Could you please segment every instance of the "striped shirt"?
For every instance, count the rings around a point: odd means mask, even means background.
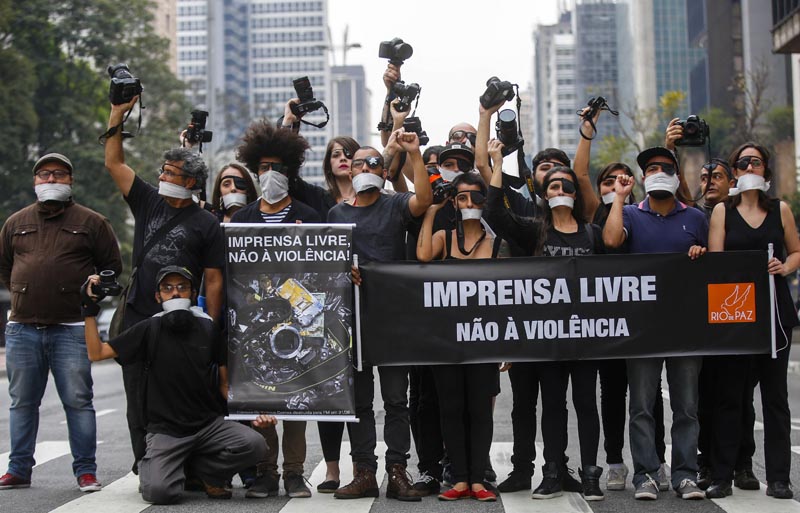
[[[277,212],[273,213],[268,213],[260,212],[262,218],[264,223],[271,224],[278,224],[283,222],[288,213],[291,208],[291,202],[285,208]]]

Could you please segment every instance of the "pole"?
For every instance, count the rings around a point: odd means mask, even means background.
[[[771,353],[772,359],[777,359],[776,329],[775,296],[775,280],[774,275],[770,274],[769,277],[770,309],[771,347]],[[768,263],[774,257],[774,248],[773,243],[768,243]]]
[[[356,370],[360,372],[363,368],[361,353],[361,338],[360,305],[360,286],[356,284],[354,291],[355,321],[356,347],[357,355]],[[358,255],[353,253],[353,267],[358,270]],[[774,335],[773,337],[773,349],[774,347]]]

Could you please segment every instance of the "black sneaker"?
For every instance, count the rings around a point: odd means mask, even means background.
[[[291,472],[286,472],[284,476],[284,487],[287,493],[290,498],[306,498],[311,497],[311,491],[306,485],[305,479],[302,475]]]
[[[279,477],[267,474],[262,475],[257,477],[245,494],[245,498],[264,498],[278,496],[279,490]]]
[[[568,492],[583,493],[584,489],[582,484],[574,477],[575,471],[565,465],[563,465],[561,473],[561,480],[562,489]]]
[[[732,495],[732,490],[730,481],[724,480],[713,480],[706,490],[706,498],[711,499],[721,499],[726,497]]]
[[[777,481],[768,483],[766,491],[766,495],[773,497],[777,499],[793,499],[793,491],[791,487],[791,483],[787,481]]]
[[[549,499],[561,496],[563,492],[562,483],[562,478],[556,463],[546,463],[543,468],[543,477],[542,481],[532,494],[532,499]]]
[[[586,501],[599,501],[604,499],[604,495],[600,487],[599,481],[602,474],[602,467],[587,465],[584,469],[580,469],[579,474],[581,478],[583,496]]]
[[[503,482],[498,485],[498,490],[503,493],[509,493],[524,490],[531,490],[531,484],[532,474],[520,471],[513,470]]]
[[[760,490],[760,482],[749,467],[745,469],[736,470],[734,474],[734,485],[738,488],[744,490]]]
[[[441,486],[439,480],[432,476],[426,471],[422,471],[419,476],[412,486],[413,489],[418,491],[425,496],[432,495],[438,495],[441,489]]]
[[[711,474],[711,469],[706,466],[701,466],[697,474],[697,479],[696,483],[698,487],[703,490],[707,490],[712,483]]]
[[[484,480],[488,482],[495,482],[497,479],[497,475],[492,466],[491,461],[491,457],[488,457],[485,469]]]

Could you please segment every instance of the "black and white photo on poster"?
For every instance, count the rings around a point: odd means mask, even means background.
[[[350,248],[352,227],[348,225],[276,224],[225,224],[226,262],[227,331],[229,350],[229,388],[228,407],[231,418],[251,418],[260,413],[269,413],[279,417],[321,420],[347,420],[354,417],[351,346],[352,330],[352,286],[350,278]]]
[[[474,261],[453,260],[424,264],[408,262],[368,264],[361,267],[361,345],[364,365],[415,365],[620,358],[690,355],[768,353],[771,349],[769,294],[766,251],[711,253],[692,261],[684,254],[606,255],[574,257],[537,257]]]

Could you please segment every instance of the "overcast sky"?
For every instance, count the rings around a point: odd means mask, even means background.
[[[541,23],[550,24],[557,20],[558,0],[463,0],[456,2],[409,0],[391,2],[370,0],[328,0],[330,34],[336,46],[342,45],[345,26],[349,27],[349,43],[360,43],[362,47],[348,51],[347,64],[365,66],[368,87],[372,93],[370,128],[375,133],[385,95],[382,75],[388,60],[378,58],[378,48],[381,41],[399,37],[414,46],[414,54],[402,67],[402,78],[406,83],[415,82],[421,85],[422,91],[417,112],[432,144],[442,144],[446,140],[450,126],[463,121],[476,125],[478,118],[478,97],[484,92],[486,80],[492,76],[518,84],[523,90],[531,79],[533,47],[532,36],[534,27]],[[342,65],[341,50],[337,49],[336,64]]]

